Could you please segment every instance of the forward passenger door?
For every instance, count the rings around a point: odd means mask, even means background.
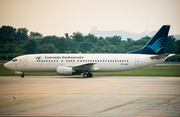
[[[23,60],[23,62],[24,66],[28,66],[28,57],[24,57]]]

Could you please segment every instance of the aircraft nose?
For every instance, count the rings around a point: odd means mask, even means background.
[[[4,67],[8,69],[12,68],[11,67],[10,62],[8,62],[4,64]]]

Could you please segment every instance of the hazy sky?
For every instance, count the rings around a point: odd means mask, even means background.
[[[180,34],[180,0],[0,0],[0,27],[3,25],[9,25],[15,28],[22,28],[26,27],[30,31],[42,33],[44,36],[51,35],[64,36],[64,33],[69,33],[70,35],[74,32],[78,31],[84,33],[88,33],[91,29],[92,26],[97,26],[97,30],[124,30],[132,32],[140,33],[146,30],[146,25],[148,20],[148,31],[158,30],[163,24],[171,25],[170,35]]]

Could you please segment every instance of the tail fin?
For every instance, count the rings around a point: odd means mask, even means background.
[[[151,39],[142,49],[131,52],[128,54],[163,54],[166,43],[167,37],[168,37],[168,33],[170,28],[170,25],[163,25],[159,31],[155,34],[153,38],[151,38]]]

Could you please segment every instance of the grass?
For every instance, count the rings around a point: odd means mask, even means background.
[[[129,71],[119,72],[102,72],[104,73],[98,72],[94,72],[93,75],[96,76],[163,76],[180,77],[180,66],[154,66],[152,67],[148,67],[140,69],[133,70]],[[57,76],[57,73],[55,72],[49,72],[51,73],[45,72],[25,72],[25,75],[28,76]],[[7,69],[2,65],[0,65],[0,76],[20,76],[20,74],[15,74],[15,72]]]
[[[133,70],[129,71],[119,72],[109,72],[111,73],[106,72],[102,74],[103,73],[94,73],[94,75],[110,76],[169,76],[176,77],[180,77],[180,66],[155,66],[151,67],[148,67],[140,69]]]

